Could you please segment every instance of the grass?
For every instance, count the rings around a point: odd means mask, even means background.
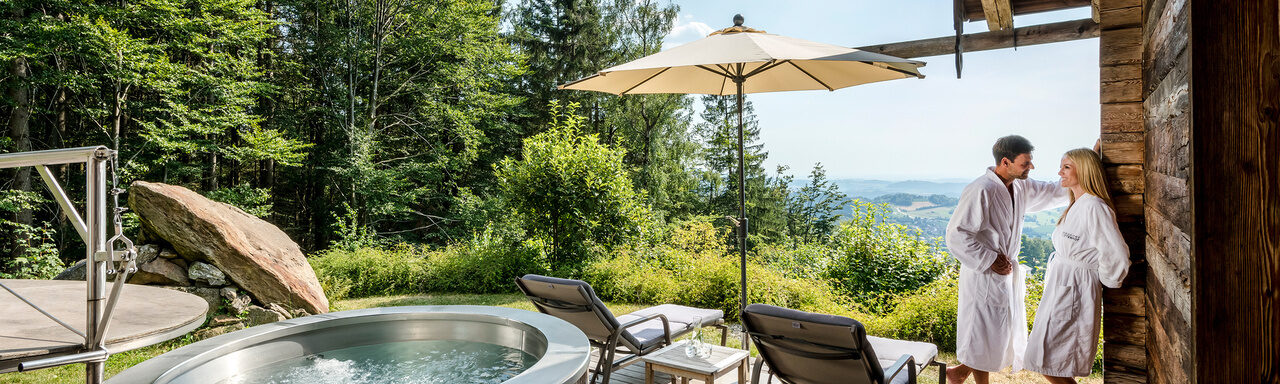
[[[523,296],[518,294],[433,294],[429,295],[408,295],[372,297],[337,301],[331,305],[334,311],[394,306],[427,305],[489,305],[534,311],[533,305]],[[13,384],[84,383],[84,365],[77,364],[30,372],[0,374],[0,383]],[[188,344],[199,341],[192,333],[181,338],[155,345],[112,355],[107,363],[106,372],[108,378],[138,363]],[[1046,383],[1045,379],[1038,374],[1026,371],[1015,374],[991,374],[991,382],[1002,384],[1019,384]],[[640,304],[607,303],[606,304],[615,315],[625,314],[648,306]],[[919,384],[934,384],[938,376],[937,369],[931,367],[919,374]],[[1079,379],[1079,383],[1098,384],[1103,382],[1101,373],[1096,373],[1088,377]],[[957,364],[954,353],[944,352],[937,358],[951,366]],[[728,342],[729,347],[741,348],[740,338],[731,333]],[[719,336],[715,331],[710,335]]]

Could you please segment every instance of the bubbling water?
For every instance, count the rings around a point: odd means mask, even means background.
[[[521,350],[486,343],[450,340],[427,340],[385,343],[340,349],[286,360],[238,374],[218,384],[376,384],[386,383],[409,384],[463,383],[472,384],[493,384],[505,381],[519,374],[537,362],[537,358]]]

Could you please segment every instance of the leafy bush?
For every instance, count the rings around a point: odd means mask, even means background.
[[[892,298],[892,311],[864,322],[870,334],[891,338],[931,342],[938,345],[940,350],[954,351],[956,347],[956,324],[958,304],[958,280],[954,274],[947,274],[918,289]]]
[[[736,319],[740,309],[740,270],[738,257],[722,243],[723,234],[712,227],[709,220],[702,219],[678,224],[677,228],[670,231],[669,240],[653,246],[638,247],[621,251],[613,258],[594,260],[585,268],[582,278],[590,284],[603,299],[618,302],[641,303],[671,303],[724,310],[727,317]],[[756,261],[748,261],[748,302],[763,303],[804,310],[835,314],[849,314],[856,313],[851,303],[835,294],[829,285],[821,281],[790,277],[780,270]]]
[[[624,151],[600,143],[595,135],[584,135],[579,132],[584,118],[575,114],[576,103],[562,111],[557,103],[552,103],[552,120],[550,129],[524,140],[520,159],[506,158],[496,165],[495,175],[500,187],[500,197],[517,217],[529,235],[549,244],[551,262],[559,270],[576,271],[591,253],[591,248],[599,246],[608,249],[627,242],[643,232],[651,218],[642,194],[634,188],[623,160]]]
[[[514,284],[514,279],[528,273],[547,274],[545,244],[535,240],[527,240],[523,242],[514,242],[495,235],[493,231],[487,230],[474,236],[465,242],[452,245],[442,250],[428,253],[428,276],[423,287],[424,292],[490,293],[513,292],[517,290]]]
[[[948,268],[948,261],[939,240],[924,239],[919,230],[886,221],[885,217],[890,213],[885,206],[865,203],[856,199],[852,206],[852,219],[842,223],[830,241],[835,249],[834,257],[824,272],[824,277],[833,280],[840,292],[878,313],[884,313],[891,309],[892,295],[913,290],[932,282]]]
[[[515,242],[504,239],[487,230],[465,241],[438,250],[405,244],[400,244],[387,249],[364,247],[352,250],[333,248],[310,260],[327,295],[332,299],[336,298],[402,294],[418,294],[431,292],[490,293],[515,291],[514,278],[527,273],[547,273],[545,246],[535,241]]]
[[[333,299],[340,293],[347,297],[360,297],[378,295],[409,294],[423,292],[423,285],[429,276],[427,259],[420,253],[419,248],[405,244],[401,244],[389,249],[361,248],[350,250],[339,248],[333,248],[309,260],[323,286],[327,283],[326,295]],[[328,291],[335,288],[341,288],[336,291]]]
[[[54,237],[55,231],[51,222],[46,222],[38,226],[30,225],[8,220],[12,214],[25,210],[35,209],[38,204],[45,201],[36,193],[12,190],[0,191],[0,233],[10,234],[0,244],[0,255],[8,256],[17,253],[16,257],[6,258],[0,266],[0,278],[19,279],[51,279],[66,267],[59,256]]]

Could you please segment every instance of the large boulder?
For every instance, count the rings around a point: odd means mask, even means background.
[[[138,214],[145,229],[165,240],[184,258],[211,263],[226,274],[230,279],[260,301],[265,303],[280,302],[315,313],[328,312],[328,301],[312,269],[297,244],[278,228],[235,207],[210,200],[186,188],[170,185],[137,181],[132,184],[129,195],[129,207]]]

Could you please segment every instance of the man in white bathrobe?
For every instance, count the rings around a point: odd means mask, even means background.
[[[946,241],[949,252],[960,261],[959,292],[957,328],[957,359],[961,365],[947,370],[948,383],[962,383],[971,373],[979,384],[988,383],[988,374],[1011,366],[1014,372],[1021,370],[1027,335],[1024,274],[1018,262],[1024,214],[1065,205],[1068,201],[1068,190],[1056,183],[1027,180],[1029,171],[1033,168],[1031,153],[1034,148],[1027,139],[1016,135],[999,138],[992,149],[996,165],[965,188],[947,228]]]

